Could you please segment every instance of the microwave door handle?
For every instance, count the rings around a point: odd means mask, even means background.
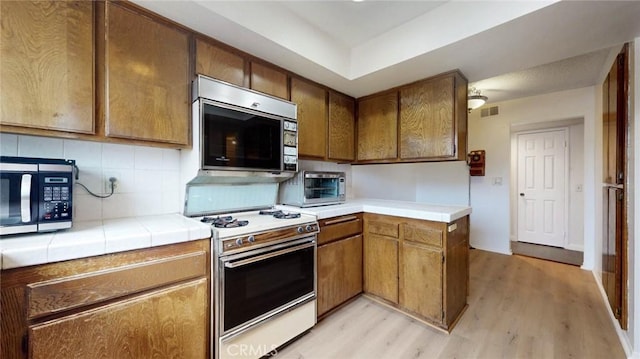
[[[306,244],[289,248],[275,252],[269,253],[262,255],[257,256],[246,259],[233,262],[225,262],[224,265],[227,268],[235,268],[254,263],[260,261],[289,253],[308,248],[315,246],[315,241],[310,243]]]
[[[22,175],[21,184],[21,219],[23,223],[27,223],[31,222],[32,218],[31,211],[31,184],[32,176],[33,175],[29,174]]]

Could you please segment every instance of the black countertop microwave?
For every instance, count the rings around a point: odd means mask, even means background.
[[[46,232],[69,228],[72,226],[72,204],[73,170],[75,161],[69,160],[0,156],[0,235],[4,236],[14,234],[36,232]]]

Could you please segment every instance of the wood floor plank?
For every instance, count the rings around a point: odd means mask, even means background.
[[[358,298],[323,320],[306,335],[278,352],[276,359],[409,358],[532,358],[626,358],[592,274],[577,267],[528,257],[503,255],[472,249],[470,257],[470,282],[469,307],[451,334],[446,334],[365,297]]]

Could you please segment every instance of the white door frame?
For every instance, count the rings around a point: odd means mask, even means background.
[[[564,230],[563,247],[567,248],[569,244],[569,201],[570,181],[569,177],[570,159],[569,127],[550,127],[540,129],[519,131],[511,133],[511,146],[512,150],[511,163],[511,207],[512,218],[511,241],[518,241],[518,201],[519,197],[518,190],[518,136],[524,134],[544,133],[554,131],[564,131],[565,150],[564,154],[565,158],[564,179]]]

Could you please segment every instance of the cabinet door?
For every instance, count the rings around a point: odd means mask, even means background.
[[[355,100],[347,96],[331,91],[329,93],[329,111],[328,134],[328,159],[342,161],[355,161]]]
[[[185,146],[189,144],[190,105],[189,94],[190,81],[189,66],[189,37],[187,33],[175,28],[157,22],[110,2],[107,4],[106,21],[106,79],[105,106],[106,136],[112,137],[154,141]]]
[[[251,66],[251,70],[250,79],[251,89],[284,99],[288,99],[287,74],[270,67],[252,61]]]
[[[364,99],[358,102],[358,139],[357,160],[372,160],[397,159],[397,116],[398,104],[397,93],[394,92]]]
[[[362,292],[362,236],[358,235],[346,239],[319,246],[317,255],[318,259],[318,279],[317,288],[318,292],[317,315],[320,316],[361,292]]]
[[[400,89],[400,158],[405,159],[420,159],[450,157],[455,156],[456,129],[454,117],[454,79],[451,75],[443,78],[421,82]]]
[[[196,39],[196,74],[200,74],[208,76],[233,84],[240,86],[244,86],[244,58],[238,55],[200,39]]]
[[[29,327],[29,357],[34,359],[43,358],[149,358],[153,357],[174,358],[207,358],[208,350],[207,279],[200,279],[140,296]]]
[[[399,283],[400,299],[399,303],[402,308],[408,311],[428,319],[436,323],[441,323],[443,319],[443,296],[442,292],[443,278],[442,266],[443,260],[443,256],[442,251],[423,246],[411,244],[405,241],[402,246],[400,257],[400,278]]]
[[[394,303],[398,303],[398,241],[390,238],[366,233],[364,244],[364,288],[365,292],[373,294]]]
[[[326,155],[327,119],[326,91],[322,88],[313,84],[297,78],[291,78],[291,101],[297,104],[298,136],[298,152],[300,156],[306,156],[323,159]]]
[[[6,125],[91,134],[95,133],[94,118],[94,3],[89,1],[3,1],[0,4],[0,95],[0,123]]]
[[[445,308],[445,323],[447,327],[457,318],[467,304],[469,272],[469,217],[466,216],[457,220],[452,228],[453,230],[447,234],[447,244],[444,273],[446,278],[444,283],[446,303],[444,304]]]

